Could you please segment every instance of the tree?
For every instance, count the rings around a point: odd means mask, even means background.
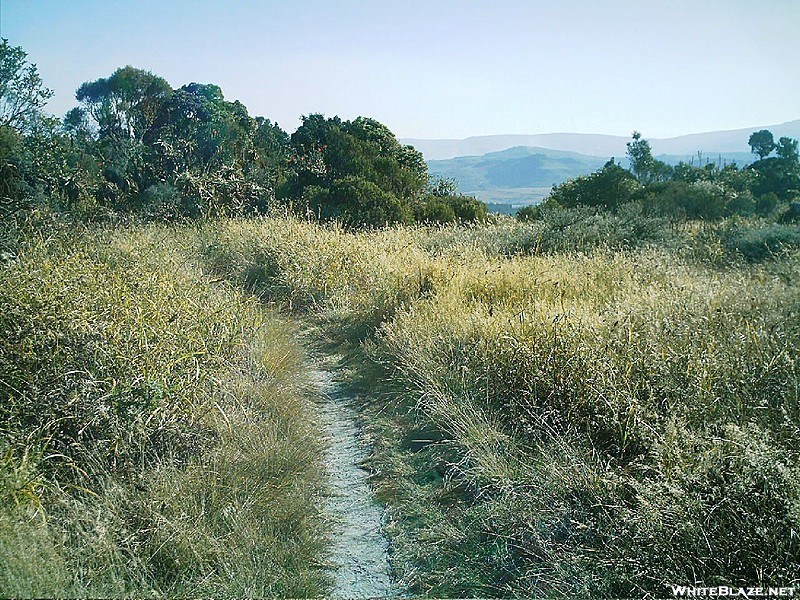
[[[486,220],[488,212],[486,204],[473,197],[459,194],[456,180],[439,176],[429,176],[425,194],[421,201],[415,205],[415,216],[418,221],[436,223],[446,223],[458,221],[462,223],[482,222]]]
[[[373,184],[381,193],[379,205],[393,204],[383,194],[387,194],[402,206],[401,215],[395,215],[394,209],[388,210],[386,222],[404,221],[411,206],[422,198],[427,180],[427,167],[421,154],[411,147],[400,144],[392,132],[384,125],[373,119],[360,117],[352,121],[342,121],[339,117],[326,118],[319,113],[302,117],[302,124],[290,138],[292,172],[280,195],[301,210],[305,210],[308,188],[314,188],[313,198],[327,198],[328,202],[346,205],[348,209],[347,215],[337,206],[328,211],[324,207],[314,211],[324,217],[339,217],[351,224],[365,223],[375,225],[381,221],[381,216],[358,218],[349,209],[359,204],[371,212],[374,207],[366,202],[344,203],[342,193],[352,192],[365,199],[372,189],[367,183]],[[329,195],[322,194],[317,188],[331,190]]]
[[[267,119],[250,117],[245,106],[239,101],[227,102],[219,85],[192,83],[174,91],[162,108],[144,139],[149,148],[149,185],[156,186],[163,181],[176,186],[183,197],[185,207],[195,207],[190,212],[201,214],[229,214],[266,209],[273,198],[280,168],[285,164],[288,154],[288,135]]]
[[[751,134],[749,138],[748,143],[751,148],[751,152],[758,155],[761,160],[767,157],[776,147],[773,135],[769,130],[761,130]]]
[[[457,194],[447,198],[452,209],[458,221],[462,223],[476,223],[486,221],[488,214],[487,205],[483,202],[474,197]]]
[[[798,163],[798,141],[787,137],[781,137],[776,148],[778,157],[789,163]]]
[[[0,217],[5,216],[5,212],[12,212],[18,209],[17,201],[22,197],[24,186],[24,174],[22,165],[23,145],[23,139],[20,133],[11,127],[0,127]]]
[[[455,212],[448,202],[442,197],[434,197],[425,200],[415,211],[415,217],[417,221],[424,223],[434,223],[443,224],[455,222],[456,218]]]
[[[761,159],[749,165],[748,170],[753,177],[750,189],[756,197],[773,196],[780,200],[787,200],[795,196],[800,190],[800,163],[798,159],[798,141],[787,137],[780,138],[779,143],[775,145],[772,134],[767,130],[762,130],[751,135],[749,141],[754,153],[758,154]],[[766,156],[777,148],[777,157]]]
[[[438,175],[429,175],[426,187],[426,194],[440,197],[456,195],[458,192],[458,184],[455,178],[448,178]]]
[[[412,221],[412,213],[409,205],[396,197],[391,193],[382,189],[372,182],[355,176],[348,176],[336,180],[330,189],[329,203],[321,208],[322,218],[337,219],[347,225],[359,227],[363,226],[382,227],[397,223],[408,223]]]
[[[116,139],[132,139],[141,141],[172,94],[172,89],[166,80],[147,71],[127,66],[116,70],[110,77],[82,84],[76,93],[77,100],[83,103],[86,110],[96,123],[101,137],[108,137]]]
[[[263,117],[255,117],[256,128],[253,137],[253,159],[245,165],[245,170],[249,178],[259,181],[268,189],[269,200],[273,202],[277,188],[285,182],[288,174],[286,166],[290,157],[290,137],[279,125]]]
[[[20,47],[13,47],[9,45],[8,40],[3,38],[0,44],[0,127],[9,127],[19,131],[25,131],[53,94],[51,90],[43,86],[35,64],[26,64],[27,53]]]
[[[580,205],[589,206],[601,206],[614,208],[633,199],[634,192],[640,187],[636,180],[631,173],[615,163],[610,159],[603,168],[587,176],[578,177],[567,181],[554,187],[549,198],[559,205],[566,207],[572,207]]]
[[[652,170],[654,159],[653,159],[649,142],[641,137],[641,133],[634,131],[632,135],[633,141],[627,143],[627,155],[629,159],[631,171],[640,183],[644,181]]]
[[[633,140],[627,143],[627,154],[630,164],[631,171],[640,183],[647,184],[656,181],[665,181],[671,178],[672,174],[672,168],[664,162],[657,160],[653,158],[651,149],[648,141],[642,138],[638,131],[634,131],[632,135]]]
[[[692,219],[717,219],[723,216],[726,206],[724,189],[720,186],[705,180],[700,180],[690,183],[679,180],[666,181],[652,184],[643,190],[642,201],[645,213]]]

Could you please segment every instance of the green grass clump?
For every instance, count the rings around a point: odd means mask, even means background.
[[[756,227],[747,224],[743,226],[738,224],[725,228],[721,233],[722,242],[726,249],[739,255],[745,259],[752,262],[762,261],[769,258],[779,258],[781,254],[795,250],[800,247],[800,226],[790,223],[786,224],[780,223],[763,223]]]
[[[0,596],[230,595],[247,596],[313,596],[328,588],[323,566],[326,534],[318,499],[323,489],[320,443],[303,390],[303,359],[292,327],[244,293],[209,279],[191,260],[181,231],[154,226],[140,229],[59,231],[32,237],[18,245],[16,256],[0,266],[0,540]]]
[[[347,340],[371,436],[376,445],[370,462],[379,494],[389,505],[394,566],[414,592],[437,596],[663,596],[669,583],[786,585],[800,577],[800,540],[787,532],[800,530],[798,363],[800,343],[800,264],[788,245],[775,260],[749,264],[722,239],[724,227],[656,222],[637,214],[589,215],[568,224],[564,213],[551,222],[513,223],[503,220],[484,228],[407,228],[355,233],[281,217],[210,224],[199,233],[199,255],[220,274],[323,324],[331,336]]]

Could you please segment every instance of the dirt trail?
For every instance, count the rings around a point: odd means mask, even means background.
[[[334,380],[329,365],[318,365],[312,373],[312,379],[322,397],[319,408],[321,424],[329,445],[326,461],[333,491],[327,507],[328,511],[336,521],[331,559],[336,568],[335,585],[331,595],[335,598],[382,598],[403,596],[402,591],[392,582],[387,554],[388,543],[382,532],[383,518],[381,509],[373,500],[366,473],[359,465],[366,457],[366,451],[359,441],[359,432],[355,422],[356,413],[351,404],[351,400]]]

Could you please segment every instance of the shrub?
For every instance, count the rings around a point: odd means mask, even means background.
[[[708,181],[699,181],[691,183],[680,181],[670,181],[648,185],[644,192],[642,202],[645,209],[648,213],[665,216],[712,220],[721,218],[726,210],[725,194],[723,188]]]
[[[575,178],[554,187],[550,197],[559,204],[565,207],[588,206],[599,206],[612,208],[630,201],[639,188],[639,184],[631,173],[610,160],[603,168],[590,175]]]
[[[778,223],[766,224],[754,224],[732,225],[720,230],[721,241],[726,250],[733,252],[750,261],[761,261],[766,259],[779,257],[783,253],[800,247],[800,226],[792,223]]]
[[[415,217],[417,221],[424,223],[436,223],[441,224],[452,223],[456,221],[456,215],[452,207],[446,198],[435,196],[427,196],[417,209]]]
[[[447,198],[458,221],[462,223],[481,223],[485,221],[487,217],[487,209],[486,204],[473,197],[460,195],[455,195]]]
[[[321,215],[323,219],[339,219],[343,223],[349,226],[367,226],[382,227],[396,223],[407,223],[411,221],[412,215],[410,207],[392,194],[380,189],[376,184],[356,176],[349,176],[342,179],[335,180],[331,186],[328,204],[321,207]]]
[[[417,207],[415,217],[417,221],[442,224],[455,222],[464,223],[481,223],[486,221],[488,215],[486,204],[472,197],[454,194],[441,195],[427,194]]]
[[[172,221],[177,219],[183,216],[183,200],[175,187],[167,183],[161,183],[151,186],[144,190],[140,195],[139,204],[141,212],[157,220]]]

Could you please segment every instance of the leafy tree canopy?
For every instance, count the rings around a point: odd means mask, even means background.
[[[640,186],[632,174],[611,160],[609,160],[601,170],[586,176],[576,178],[554,187],[550,197],[559,205],[566,207],[571,207],[579,205],[615,207],[632,199],[633,195]]]
[[[44,87],[35,64],[28,64],[26,60],[27,54],[22,48],[11,46],[4,37],[0,42],[0,127],[9,127],[19,131],[26,130],[53,94],[51,90]]]
[[[115,70],[111,76],[82,84],[75,95],[97,124],[100,136],[121,139],[127,138],[141,140],[153,124],[157,116],[172,94],[172,89],[166,80],[147,71],[128,66]]]
[[[427,179],[427,168],[422,155],[411,147],[401,145],[391,131],[384,125],[373,119],[360,117],[352,121],[343,121],[338,117],[326,118],[319,113],[302,117],[302,124],[291,137],[291,145],[293,152],[293,163],[296,173],[286,196],[300,199],[304,187],[312,185],[330,188],[335,180],[350,176],[358,177],[375,184],[380,188],[407,202],[422,195]]]
[[[776,149],[778,157],[790,163],[798,163],[798,141],[787,137],[781,137]]]
[[[634,131],[632,135],[632,141],[627,143],[627,155],[629,159],[631,171],[639,182],[646,184],[656,181],[664,181],[669,179],[672,174],[672,170],[670,166],[665,163],[654,158],[648,141],[642,138],[641,133]]]
[[[773,135],[769,130],[762,130],[752,133],[747,141],[753,153],[758,155],[762,160],[770,154],[776,147]]]

